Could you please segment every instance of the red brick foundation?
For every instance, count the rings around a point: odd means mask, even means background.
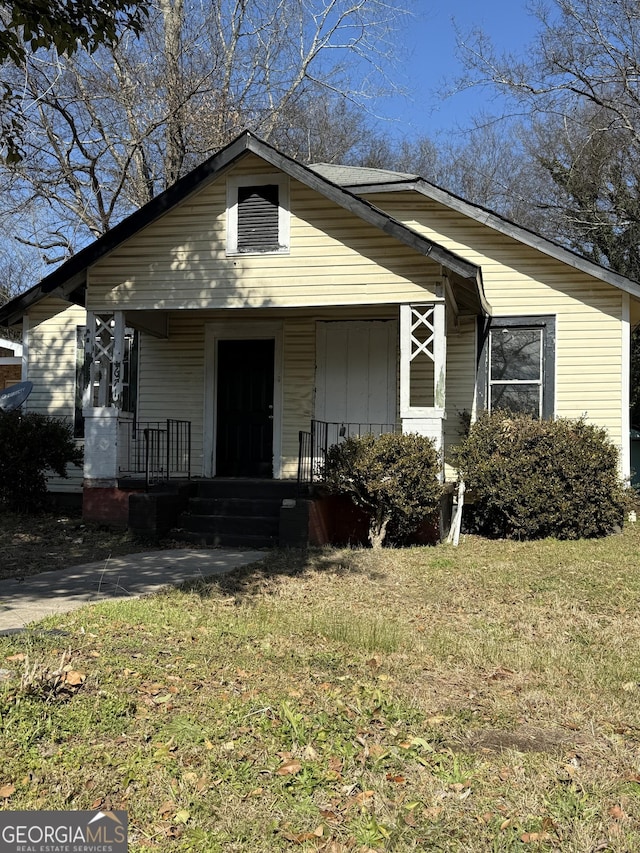
[[[349,496],[339,495],[330,495],[312,500],[309,512],[309,544],[315,546],[329,545],[346,546],[368,545],[369,517],[367,513],[355,506]],[[426,520],[419,524],[415,532],[407,538],[407,545],[435,545],[439,539],[438,525],[432,521]]]
[[[123,528],[128,527],[129,505],[129,496],[132,491],[119,489],[115,487],[84,487],[83,492],[83,504],[82,515],[85,520]]]

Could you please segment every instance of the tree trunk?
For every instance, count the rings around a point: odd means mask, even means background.
[[[382,548],[386,535],[387,528],[391,517],[380,511],[370,518],[369,532],[369,540],[373,549],[378,549]]]

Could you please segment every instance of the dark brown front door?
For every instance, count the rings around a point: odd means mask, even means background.
[[[217,376],[216,475],[231,477],[258,477],[271,478],[273,474],[273,398],[274,376],[274,339],[259,340],[218,340]]]

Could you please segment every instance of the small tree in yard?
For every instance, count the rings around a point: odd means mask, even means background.
[[[537,420],[528,415],[518,415],[499,411],[483,415],[471,426],[468,436],[454,452],[454,461],[466,486],[475,495],[474,514],[476,528],[482,535],[514,539],[536,539],[553,536],[561,540],[605,536],[623,523],[626,495],[618,471],[618,452],[603,430],[580,419]]]
[[[67,464],[82,464],[82,453],[75,443],[70,425],[61,420],[36,413],[21,414],[16,412],[0,414],[0,505],[14,512],[34,513],[43,511],[47,505],[47,472],[51,471],[61,477],[67,477]]]
[[[354,503],[370,515],[369,539],[373,548],[381,548],[389,528],[401,535],[410,534],[424,518],[434,514],[438,505],[442,488],[438,478],[438,455],[430,439],[416,434],[385,434],[378,437],[371,435],[347,438],[344,442],[333,446],[327,452],[324,471],[326,484],[330,492],[350,496]]]

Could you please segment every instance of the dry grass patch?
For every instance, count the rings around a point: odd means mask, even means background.
[[[110,558],[150,550],[150,545],[135,537],[128,531],[88,522],[78,517],[61,514],[46,514],[27,517],[2,511],[0,515],[0,580],[16,577],[27,577],[41,572],[63,569],[76,565],[106,560]],[[159,547],[180,547],[182,543],[164,542]]]
[[[637,556],[640,534],[632,527],[624,535],[597,542],[501,543],[465,537],[460,547],[381,551],[278,552],[261,564],[145,600],[95,606],[46,622],[64,635],[28,634],[0,639],[0,667],[17,672],[0,684],[0,785],[6,808],[127,808],[130,818],[132,850],[202,851],[537,850],[628,852],[640,848],[640,575]],[[86,678],[76,691],[44,700],[19,691],[20,654],[54,667],[63,651],[69,666]]]

